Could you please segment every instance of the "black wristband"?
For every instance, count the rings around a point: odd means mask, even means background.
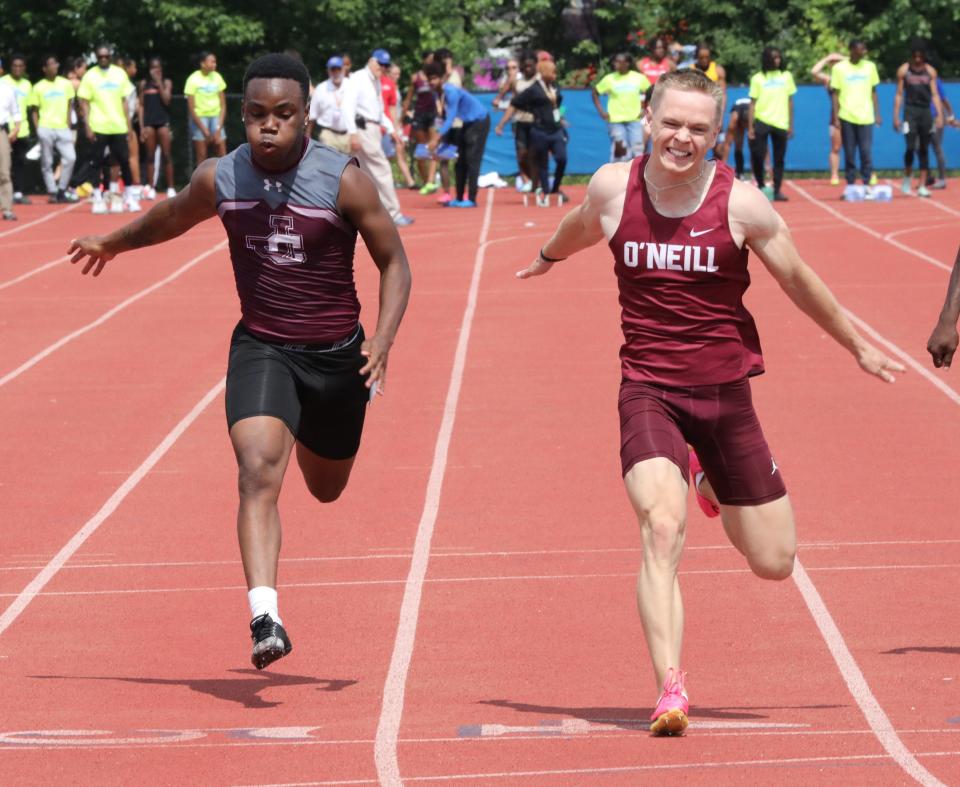
[[[562,261],[567,258],[552,258],[545,255],[541,247],[539,254],[541,260],[548,263],[554,263]]]

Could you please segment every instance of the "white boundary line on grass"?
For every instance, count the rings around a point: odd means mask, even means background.
[[[82,201],[51,212],[35,220],[19,225],[12,229],[0,233],[0,239],[22,231],[38,224],[43,223],[57,216],[80,207]]]
[[[128,477],[99,510],[67,543],[17,596],[0,616],[0,636],[8,628],[64,565],[111,514],[176,442],[203,411],[224,388],[226,378],[221,378],[168,434],[132,474]]]
[[[411,563],[404,590],[396,636],[388,672],[385,681],[381,711],[377,727],[374,753],[377,772],[381,784],[387,787],[402,786],[397,751],[407,677],[412,656],[425,577],[429,559],[432,538],[438,514],[448,455],[464,373],[473,320],[476,310],[480,280],[491,222],[495,191],[490,190],[487,197],[470,286],[464,311],[442,418],[438,434],[422,512],[416,535]]]
[[[132,304],[176,279],[182,274],[209,256],[225,247],[228,241],[224,240],[189,261],[161,280],[129,297],[113,307],[95,320],[61,338],[17,367],[0,378],[0,387],[11,381],[66,344],[105,322]]]

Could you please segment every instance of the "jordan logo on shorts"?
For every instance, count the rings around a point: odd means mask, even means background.
[[[245,243],[247,248],[255,252],[260,257],[271,261],[278,265],[286,265],[301,264],[306,261],[303,238],[301,234],[294,232],[293,218],[288,216],[271,215],[268,220],[273,231],[270,235],[262,236],[249,235],[245,236]]]
[[[778,468],[774,458],[771,455],[771,466],[772,464],[771,476],[775,474],[777,472]]]

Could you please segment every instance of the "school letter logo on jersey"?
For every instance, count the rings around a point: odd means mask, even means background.
[[[271,261],[278,265],[286,265],[301,264],[306,261],[306,256],[303,250],[304,244],[302,235],[294,231],[293,218],[288,216],[270,215],[269,222],[273,232],[266,236],[245,235],[245,243],[247,248],[255,252],[260,257]]]

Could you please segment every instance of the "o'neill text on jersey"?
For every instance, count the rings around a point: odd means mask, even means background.
[[[662,270],[714,273],[720,270],[715,262],[715,247],[707,246],[627,241],[623,244],[623,262],[628,267],[635,268],[640,265],[641,252],[646,251],[646,270],[652,270],[656,268]]]

